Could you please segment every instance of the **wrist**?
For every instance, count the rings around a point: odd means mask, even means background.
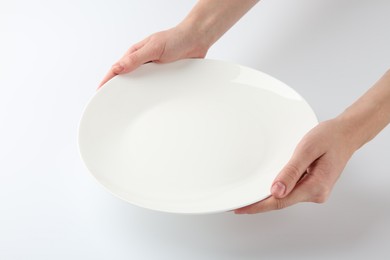
[[[390,69],[369,90],[353,104],[349,107],[339,116],[337,118],[348,132],[349,134],[348,138],[354,145],[356,149],[358,149],[377,135],[386,125],[390,123]]]
[[[211,7],[206,9],[201,5],[197,5],[183,21],[176,26],[182,31],[186,33],[187,37],[192,40],[193,43],[202,48],[208,50],[219,38],[223,32],[220,32],[221,30],[218,25],[218,23],[224,23],[219,16],[215,13]]]
[[[187,16],[178,26],[179,28],[183,28],[198,45],[207,50],[230,28],[249,10],[259,1],[257,0],[235,0],[231,1],[219,0],[199,0],[198,2]]]
[[[352,153],[356,151],[366,143],[370,140],[369,136],[366,130],[365,122],[364,118],[358,116],[348,112],[351,111],[346,110],[334,119],[336,123],[339,127],[339,131],[341,132],[343,139],[348,150]]]
[[[194,18],[188,17],[175,27],[183,36],[183,39],[186,39],[186,43],[190,48],[202,53],[207,53],[208,49],[211,47],[214,42],[211,33],[205,28],[207,27],[204,22],[200,22]]]

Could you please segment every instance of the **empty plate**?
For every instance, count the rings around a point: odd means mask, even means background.
[[[116,76],[94,95],[86,107],[79,126],[79,147],[81,156],[88,169],[99,182],[115,195],[135,205],[150,209],[167,212],[193,214],[223,212],[245,206],[268,197],[273,180],[291,156],[296,145],[307,131],[317,124],[316,116],[303,98],[287,85],[268,75],[250,68],[227,62],[203,59],[190,59],[167,64],[146,64],[130,74]]]

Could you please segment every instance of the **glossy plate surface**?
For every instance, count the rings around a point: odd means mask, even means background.
[[[317,119],[311,108],[300,95],[283,83],[264,73],[236,64],[213,60],[191,59],[162,65],[152,63],[144,65],[132,73],[115,77],[94,95],[86,107],[79,126],[79,147],[81,156],[88,169],[99,182],[115,195],[131,203],[142,207],[165,212],[195,214],[227,211],[253,203],[269,196],[272,181],[291,156],[296,145],[305,133],[317,124]]]

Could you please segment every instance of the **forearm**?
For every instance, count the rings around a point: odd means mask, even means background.
[[[184,20],[178,25],[189,31],[193,32],[199,40],[208,48],[213,44],[229,29],[249,10],[260,0],[199,0],[198,2]]]
[[[348,131],[347,135],[351,143],[354,150],[356,150],[376,136],[380,131],[390,123],[390,70],[389,70],[361,97],[341,114],[337,119],[339,119]]]

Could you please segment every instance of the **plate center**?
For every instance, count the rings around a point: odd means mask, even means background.
[[[235,185],[258,172],[267,151],[267,143],[261,125],[253,125],[253,118],[239,110],[229,98],[219,100],[214,97],[198,97],[196,98],[182,98],[168,101],[152,108],[141,114],[125,128],[121,142],[121,162],[125,171],[121,173],[120,184],[125,185],[148,187],[152,190],[158,186],[158,190],[161,190],[161,185],[168,187],[173,195],[197,192],[205,193],[209,190],[217,191],[231,185]],[[165,190],[164,195],[168,195]]]

